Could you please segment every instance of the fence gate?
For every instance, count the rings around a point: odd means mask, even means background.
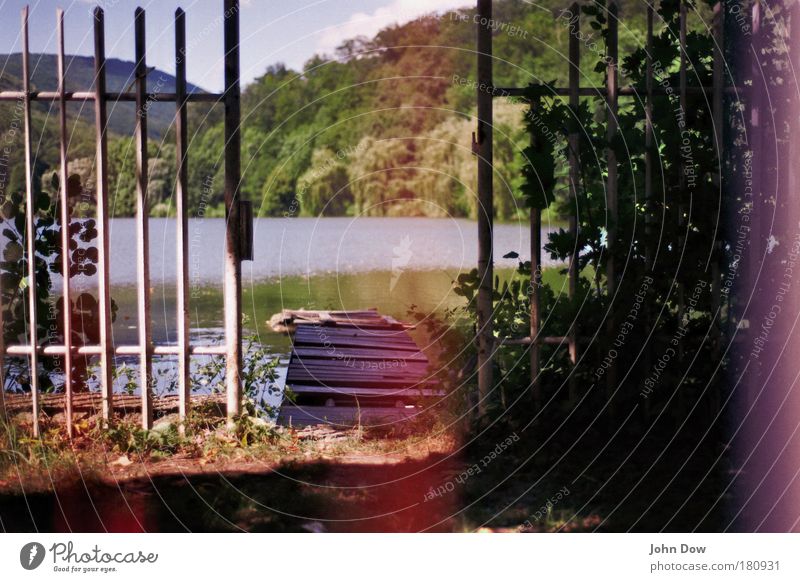
[[[111,418],[114,406],[113,369],[116,354],[139,357],[142,418],[142,427],[150,429],[153,417],[152,364],[153,355],[178,355],[179,415],[182,427],[190,406],[190,356],[195,355],[224,355],[226,359],[226,402],[229,422],[242,411],[241,371],[242,352],[241,299],[241,275],[242,245],[247,241],[241,235],[239,190],[240,166],[239,0],[225,0],[222,18],[224,29],[224,93],[187,93],[185,13],[179,8],[175,13],[175,46],[176,88],[174,93],[147,92],[145,10],[135,10],[135,80],[132,91],[107,92],[103,9],[94,8],[94,90],[89,92],[66,92],[63,10],[55,14],[58,38],[58,91],[32,91],[31,81],[27,6],[22,12],[22,91],[0,91],[0,102],[14,101],[23,105],[26,179],[25,248],[28,288],[27,344],[5,346],[0,332],[0,386],[5,386],[5,355],[28,358],[34,436],[39,436],[40,383],[37,368],[40,355],[59,356],[64,364],[64,405],[69,436],[73,433],[72,412],[77,379],[73,377],[72,364],[74,356],[99,356],[102,418],[107,422]],[[33,101],[58,102],[60,111],[60,209],[63,289],[63,306],[70,306],[70,239],[69,226],[67,102],[93,102],[96,132],[96,212],[97,216],[99,341],[94,345],[72,345],[71,308],[62,308],[63,344],[42,346],[37,335],[35,241],[36,230],[33,177],[31,106]],[[224,345],[189,346],[188,247],[187,106],[194,102],[222,103],[224,107],[224,196],[226,211],[226,241],[224,283]],[[149,273],[147,111],[152,102],[175,102],[177,241],[177,345],[157,345],[152,341]],[[111,331],[111,301],[109,289],[109,204],[107,138],[107,102],[134,102],[136,106],[136,221],[138,345],[114,345]],[[0,330],[4,311],[0,304]]]
[[[530,327],[528,337],[495,339],[493,332],[493,251],[492,230],[493,188],[493,99],[500,97],[527,98],[528,88],[517,87],[503,88],[494,86],[492,71],[492,0],[477,0],[477,141],[475,145],[478,161],[478,236],[479,248],[478,273],[480,284],[478,292],[479,408],[482,416],[485,412],[493,386],[492,359],[494,352],[503,345],[521,344],[530,346],[530,386],[536,403],[540,398],[540,347],[545,344],[568,348],[571,366],[578,364],[581,339],[574,321],[564,337],[541,334],[540,285],[530,283]],[[606,8],[608,53],[606,57],[606,82],[604,87],[580,87],[580,4],[574,1],[569,7],[568,86],[552,88],[553,96],[566,97],[577,121],[580,97],[603,99],[607,122],[606,139],[610,144],[618,132],[617,119],[619,98],[636,96],[645,103],[645,201],[649,204],[654,199],[653,178],[657,163],[652,154],[653,132],[653,96],[666,94],[666,88],[654,84],[653,42],[654,4],[647,5],[646,62],[646,87],[643,95],[633,87],[618,87],[618,33],[619,21],[617,0],[609,0]],[[724,75],[723,2],[716,2],[713,7],[712,86],[689,87],[687,81],[687,1],[681,0],[679,19],[680,68],[678,94],[681,108],[685,111],[687,95],[691,92],[705,94],[710,101],[714,122],[714,142],[718,159],[722,160],[723,94],[726,90]],[[615,225],[618,217],[618,164],[614,150],[608,146],[605,151],[608,173],[605,181],[609,219],[608,254],[605,261],[609,298],[615,297],[619,274],[614,258]],[[569,196],[575,201],[578,191],[580,129],[575,121],[569,132]],[[532,278],[541,271],[542,222],[540,209],[532,209],[530,215],[531,267]],[[574,298],[578,282],[578,249],[574,249],[568,264],[568,298]],[[719,262],[713,261],[713,295],[715,304],[720,306]],[[606,376],[608,395],[612,394],[617,384],[615,365]],[[760,8],[756,1],[750,10],[753,27],[758,30]],[[574,401],[576,397],[575,373],[569,375],[569,400]],[[577,215],[569,216],[569,231],[574,237],[577,231]],[[609,336],[616,326],[611,310],[606,322]],[[718,172],[715,178],[720,189],[722,181]],[[737,87],[738,93],[744,93],[744,88]]]

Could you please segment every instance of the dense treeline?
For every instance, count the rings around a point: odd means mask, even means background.
[[[471,150],[476,86],[474,71],[475,14],[472,8],[424,17],[404,25],[386,28],[370,39],[362,37],[344,42],[332,56],[315,56],[298,72],[277,63],[244,90],[242,100],[243,196],[254,201],[261,216],[366,214],[379,215],[475,216],[475,165]],[[568,32],[560,3],[550,2],[552,14],[521,0],[495,2],[495,81],[498,86],[525,86],[532,82],[566,81],[566,48]],[[220,108],[197,104],[190,107],[190,200],[194,214],[221,213],[223,129]],[[512,218],[521,210],[518,195],[525,138],[521,105],[497,100],[495,115],[496,212],[499,218]],[[123,122],[136,112],[111,107],[110,178],[115,216],[130,216],[135,208],[134,152],[131,127]],[[155,216],[172,212],[174,150],[168,117],[153,109],[150,121],[152,137],[150,170],[152,211]],[[35,181],[47,184],[58,163],[57,111],[37,103],[33,121],[38,144]],[[80,112],[75,104],[70,128],[71,172],[81,175],[83,185],[92,188],[94,156],[93,131],[86,121],[91,110]],[[21,117],[10,104],[1,108],[3,140],[10,145],[7,162],[7,191],[16,191],[24,185],[21,131],[10,129]],[[622,47],[638,45],[643,28],[637,3],[623,3],[627,27],[619,36]],[[18,87],[12,66],[0,78],[4,86]],[[78,71],[91,66],[91,61],[78,59],[69,70]],[[598,31],[586,31],[587,47],[594,36],[601,47]],[[601,74],[591,74],[582,83],[602,82]],[[123,83],[126,69],[120,64],[116,82]]]

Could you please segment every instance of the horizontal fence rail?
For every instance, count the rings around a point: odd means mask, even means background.
[[[30,372],[30,400],[33,436],[40,435],[39,412],[43,404],[64,406],[68,434],[72,437],[74,404],[98,408],[106,424],[121,405],[131,407],[134,398],[142,412],[142,427],[151,429],[154,409],[165,410],[177,402],[181,431],[189,409],[191,391],[189,369],[191,356],[226,356],[226,396],[195,396],[198,400],[226,403],[229,422],[241,409],[241,276],[238,214],[240,174],[240,113],[238,0],[224,0],[224,21],[225,89],[223,93],[187,93],[185,13],[179,8],[175,14],[176,92],[147,92],[145,11],[138,7],[134,14],[136,77],[133,91],[106,91],[105,29],[104,12],[100,7],[94,9],[94,88],[90,91],[67,91],[64,46],[64,11],[56,11],[58,86],[57,91],[37,91],[30,86],[28,8],[21,10],[23,89],[0,91],[0,102],[22,102],[24,106],[24,132],[26,179],[25,216],[25,254],[28,268],[27,343],[8,346],[0,332],[0,413],[7,411],[6,400],[18,409],[21,397],[5,394],[7,356],[27,358]],[[219,345],[189,345],[188,172],[187,106],[192,103],[219,103],[225,107],[225,198],[227,219],[225,293],[225,342]],[[177,160],[176,179],[178,299],[177,303],[178,345],[157,345],[152,341],[149,273],[147,111],[151,102],[172,102],[176,104],[175,119]],[[97,193],[99,343],[74,345],[71,324],[70,252],[68,182],[69,178],[67,102],[93,103],[95,116]],[[136,102],[135,148],[136,152],[136,217],[138,345],[113,345],[109,285],[113,259],[109,251],[109,198],[107,148],[107,104],[111,102]],[[59,211],[62,257],[63,342],[42,344],[38,335],[35,250],[36,208],[34,197],[31,104],[34,100],[58,103],[60,128]],[[153,356],[177,356],[179,360],[178,395],[153,404]],[[113,393],[114,356],[138,357],[141,396],[133,397]],[[63,393],[40,395],[39,356],[60,356],[65,365]],[[100,392],[80,392],[72,368],[75,357],[100,357]],[[3,322],[3,309],[0,303],[0,326]]]
[[[189,93],[184,97],[188,103],[222,103],[224,99],[224,94],[210,93]],[[108,102],[137,102],[137,92],[104,92],[103,99]],[[31,101],[61,101],[61,94],[57,91],[30,91],[27,95]],[[179,99],[177,93],[153,92],[145,92],[145,100],[151,102],[175,102]],[[65,91],[64,96],[67,101],[94,101],[97,97],[96,92],[78,91],[71,92]],[[18,101],[26,98],[26,91],[5,90],[0,92],[0,101]]]

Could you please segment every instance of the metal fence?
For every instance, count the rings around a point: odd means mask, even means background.
[[[526,97],[528,89],[519,87],[503,88],[494,86],[492,75],[492,29],[492,0],[477,0],[478,127],[477,138],[479,214],[478,223],[480,256],[479,260],[478,327],[480,411],[485,413],[489,394],[493,388],[492,356],[502,343],[530,345],[530,380],[534,398],[540,399],[540,351],[543,344],[567,347],[573,367],[578,361],[581,340],[578,321],[573,321],[565,337],[545,337],[540,332],[541,320],[539,286],[530,284],[530,329],[527,337],[496,339],[493,332],[492,269],[492,215],[483,209],[493,209],[492,99],[500,97]],[[652,154],[653,136],[652,114],[654,96],[665,94],[666,88],[654,85],[653,42],[654,4],[647,3],[646,64],[646,88],[643,95],[635,87],[619,87],[618,27],[619,23],[617,2],[610,0],[606,7],[607,26],[606,87],[581,87],[580,82],[580,6],[576,1],[568,8],[574,17],[569,20],[568,86],[554,88],[553,95],[567,98],[576,120],[580,97],[603,98],[606,115],[606,137],[609,144],[618,132],[617,115],[620,96],[629,96],[644,100],[645,107],[645,198],[648,203],[653,200],[653,178],[656,161]],[[719,1],[713,8],[713,86],[687,87],[687,3],[681,1],[679,18],[680,68],[678,94],[681,107],[685,109],[689,92],[705,94],[710,100],[713,113],[714,139],[718,157],[722,159],[724,93],[730,89],[725,86],[723,4]],[[613,248],[618,209],[618,164],[614,150],[608,146],[605,152],[608,169],[606,183],[608,222],[606,270],[608,297],[614,297],[618,277]],[[540,209],[533,209],[530,214],[531,264],[532,277],[541,270],[542,219]],[[578,127],[572,127],[569,137],[569,192],[573,201],[577,196],[579,161],[577,154],[581,138]],[[574,250],[568,265],[568,295],[571,300],[575,296],[578,280],[577,257]],[[755,44],[759,41],[760,5],[755,2],[750,10]],[[720,305],[719,264],[715,261],[712,292],[716,306]],[[613,364],[606,377],[608,394],[612,393],[618,383]],[[575,375],[570,373],[569,396],[572,401],[576,397]],[[575,236],[577,228],[577,216],[569,216],[569,231]],[[612,310],[606,322],[611,336],[616,326]],[[750,102],[750,118],[758,105]],[[722,178],[717,174],[716,182],[722,189]],[[757,252],[756,245],[751,245],[751,252]]]
[[[94,8],[94,89],[86,92],[67,92],[66,87],[63,10],[56,11],[58,43],[58,91],[32,91],[31,80],[27,6],[22,12],[22,91],[0,91],[0,101],[15,101],[23,103],[26,178],[25,251],[27,258],[28,302],[27,343],[23,345],[3,345],[3,336],[0,332],[0,386],[4,386],[5,356],[27,356],[30,369],[30,389],[34,437],[40,434],[40,397],[39,358],[43,355],[63,357],[65,414],[68,433],[73,434],[73,404],[77,381],[71,370],[74,356],[99,356],[102,418],[107,422],[112,416],[114,406],[113,371],[115,356],[138,356],[140,368],[142,427],[150,429],[153,421],[153,382],[152,360],[154,355],[178,355],[178,409],[182,427],[190,407],[190,359],[192,355],[224,355],[226,359],[226,405],[229,420],[240,413],[242,403],[241,374],[242,354],[241,297],[241,270],[242,250],[248,256],[247,237],[241,235],[239,190],[240,168],[239,0],[225,0],[223,8],[224,44],[224,93],[187,93],[185,12],[179,8],[175,13],[175,46],[176,88],[174,93],[148,92],[144,9],[135,10],[135,80],[132,92],[108,92],[106,88],[106,68],[104,10]],[[95,345],[72,345],[71,309],[63,308],[63,345],[42,345],[38,336],[35,249],[36,220],[34,199],[31,106],[34,101],[57,102],[60,112],[60,207],[63,291],[63,305],[70,306],[70,282],[69,225],[72,219],[68,197],[68,161],[67,102],[93,102],[96,134],[96,204],[98,243],[99,342]],[[224,286],[224,345],[190,345],[189,288],[187,108],[191,102],[221,103],[224,107],[224,190],[226,214],[226,240]],[[147,111],[152,102],[175,102],[177,241],[177,345],[156,345],[152,339],[149,265]],[[114,345],[111,330],[112,319],[109,286],[109,199],[107,137],[108,132],[107,103],[124,102],[136,103],[136,218],[138,345]]]

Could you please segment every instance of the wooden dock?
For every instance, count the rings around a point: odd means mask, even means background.
[[[443,393],[435,379],[430,376],[427,357],[418,347],[408,333],[410,326],[372,310],[346,312],[342,311],[286,311],[273,318],[273,323],[281,321],[287,329],[294,329],[293,347],[286,381],[287,391],[278,421],[283,425],[304,426],[315,424],[329,424],[341,428],[349,428],[357,424],[364,426],[377,426],[401,421],[415,414],[417,403],[422,399],[442,397]]]

